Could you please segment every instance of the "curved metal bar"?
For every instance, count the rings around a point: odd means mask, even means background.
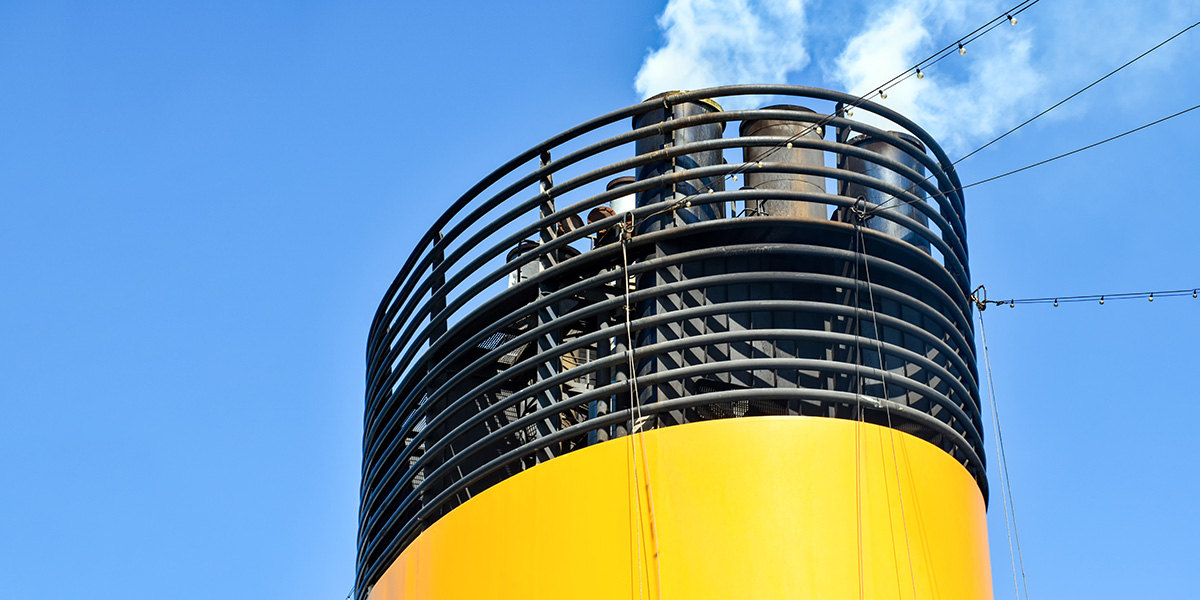
[[[566,244],[564,240],[556,240],[544,248],[521,259],[512,261],[493,271],[474,286],[455,301],[442,310],[442,314],[448,314],[466,303],[480,291],[519,267],[519,262],[527,262],[532,258],[541,257]],[[735,192],[721,192],[723,198],[727,194],[736,197],[756,198],[761,197],[788,198],[800,200],[815,199],[828,201],[832,203],[850,206],[839,196],[815,195],[799,192],[774,191],[770,192],[758,192],[751,190],[740,190]],[[929,231],[925,226],[899,213],[894,213],[889,217],[917,231]],[[430,323],[417,335],[416,342],[420,343],[428,338],[427,333],[446,318],[441,315],[431,315]],[[401,339],[404,344],[416,332],[410,328]],[[369,386],[374,384],[377,370],[373,369],[368,381]],[[859,176],[851,179],[869,184],[871,179]],[[428,311],[422,308],[416,315],[416,319],[422,319]],[[398,345],[384,360],[392,359],[392,354],[398,350]],[[509,241],[513,238],[521,239],[520,234],[514,234]],[[422,307],[429,307],[432,301],[427,301]],[[416,351],[416,346],[412,346],[409,353]],[[939,249],[945,248],[938,242]],[[965,294],[965,287],[960,284]]]
[[[712,276],[666,287],[662,293],[683,291],[707,284],[761,281],[780,281],[791,278],[823,283],[830,286],[854,285],[854,280],[809,273],[780,273],[756,272],[737,275]],[[771,251],[800,256],[833,256],[848,260],[854,258],[851,252],[802,245],[756,244],[721,250],[723,254],[735,256],[759,254],[765,251]],[[635,275],[657,268],[705,258],[716,254],[710,250],[699,250],[633,264],[629,272]],[[939,311],[912,297],[885,288],[876,292],[892,300],[902,299],[904,303],[919,308],[935,318],[945,319]],[[873,258],[877,269],[899,274],[914,281],[921,281],[920,275],[892,263]],[[532,308],[541,308],[572,293],[591,287],[582,282],[537,302]],[[609,308],[599,304],[577,313],[572,313],[576,318],[592,316]],[[654,291],[638,291],[630,298],[636,303],[656,296]],[[476,343],[491,333],[492,329],[484,329],[462,345],[466,346]],[[448,366],[454,356],[449,356],[442,363],[426,367],[431,372],[440,371]],[[944,330],[958,332],[962,327],[962,321],[956,326],[946,320],[939,324]],[[515,311],[494,322],[501,323],[513,320],[523,311]],[[616,279],[615,273],[610,276],[599,275],[588,281],[603,282]],[[494,351],[506,351],[519,344],[515,339]],[[960,337],[956,342],[968,348],[972,362],[974,356],[965,339]],[[432,376],[427,375],[416,387],[423,387]],[[395,381],[390,378],[383,387],[390,387]],[[401,389],[409,388],[408,384],[401,383]],[[536,332],[540,333],[549,327],[543,327]],[[951,302],[950,298],[943,298],[943,302]],[[482,307],[479,312],[487,312]],[[931,285],[930,290],[938,289]]]
[[[471,270],[510,246],[515,241],[521,239],[570,214],[568,209],[562,209],[529,225],[524,229],[510,236],[468,265],[453,279],[444,283],[443,288],[452,289],[468,275]],[[837,170],[823,170],[819,174],[859,183],[911,201],[920,199],[899,188],[862,176]],[[964,281],[959,284],[966,289],[965,280],[967,273],[965,262],[965,249],[959,244],[949,251],[939,237],[934,235],[925,227],[915,222],[910,222],[910,229],[927,232],[923,237],[932,242],[947,256],[953,256],[956,263],[950,271],[963,274]],[[479,241],[488,233],[499,229],[503,224],[533,208],[543,196],[539,195],[523,203],[512,210],[489,228],[476,234],[470,241]],[[414,303],[426,290],[429,283],[438,272],[445,273],[446,267],[464,254],[471,245],[464,245],[438,268],[426,280],[426,284],[417,289],[404,313],[410,313]],[[869,157],[873,160],[901,170],[907,170],[907,167],[886,159],[874,153],[843,145],[847,154]],[[917,208],[929,216],[944,232],[947,227],[946,222],[924,202],[914,202]],[[575,236],[562,240],[555,240],[556,245],[539,249],[535,256],[540,256],[579,238]],[[721,167],[704,169],[696,169],[688,171],[689,176],[702,176],[709,173],[709,169],[718,174],[726,174]],[[578,207],[586,208],[602,201],[603,197],[596,197],[571,206],[572,210]],[[666,175],[637,187],[643,189],[671,180]],[[897,213],[887,213],[883,217],[894,221],[907,221],[908,217]],[[773,169],[782,172],[808,172],[789,166]],[[709,144],[695,144],[681,147],[680,152],[697,148],[703,148]],[[493,272],[492,276],[499,278],[503,276],[503,266],[500,273]],[[484,288],[491,283],[485,279],[482,283]],[[599,196],[616,196],[610,192]],[[419,312],[415,318],[423,318],[423,314]],[[916,176],[915,171],[909,176]],[[678,175],[672,179],[680,179]]]
[[[714,253],[710,251],[700,250],[689,253],[678,254],[647,262],[636,263],[629,271],[634,275],[671,264],[679,264],[689,260],[697,260]],[[849,261],[854,259],[854,254],[844,250],[833,250],[819,247],[772,245],[779,252],[831,257]],[[878,262],[877,269],[898,274],[913,281],[920,281],[921,277],[913,272],[881,259],[873,258],[872,262]],[[767,248],[760,245],[738,246],[732,251],[733,255],[761,253]],[[945,296],[942,301],[958,305],[966,303],[966,299],[953,300]],[[661,234],[648,234],[639,240],[642,244],[653,240],[655,235],[661,236]],[[945,329],[955,329],[964,328],[964,322],[969,317],[964,314],[957,327],[949,327]],[[542,279],[548,278],[545,272],[528,282],[531,285]],[[516,318],[515,313],[498,320],[498,322],[507,322]],[[634,296],[634,302],[651,295],[643,292]],[[940,312],[926,305],[924,310],[931,314],[940,315]],[[432,366],[429,371],[440,371],[446,364]],[[485,306],[475,311],[481,316],[489,311]],[[390,378],[380,389],[385,389],[395,382]],[[372,435],[374,422],[367,427],[368,438]],[[467,318],[461,325],[465,327],[476,320]],[[935,293],[941,291],[935,284],[928,287]],[[869,231],[869,235],[882,239],[885,236]],[[675,291],[681,291],[688,288],[680,286],[669,288]],[[549,304],[549,297],[539,304],[538,308]],[[914,299],[908,298],[913,305],[924,305]],[[729,254],[731,250],[723,249],[722,254]],[[960,342],[965,346],[969,346],[964,339]],[[369,404],[374,404],[373,399],[369,397]],[[883,290],[883,294],[889,294],[890,290]],[[583,316],[589,316],[594,313],[583,313]],[[738,281],[746,281],[744,277],[752,275],[746,275]],[[607,281],[610,277],[599,276]],[[481,333],[476,336],[481,338],[485,335]],[[564,294],[557,294],[555,300]],[[572,292],[581,290],[572,288]],[[472,343],[480,341],[474,338]],[[431,347],[431,352],[438,347]],[[715,281],[723,281],[726,279],[719,279]],[[489,333],[492,329],[486,329]],[[447,340],[452,336],[446,336]],[[973,360],[973,348],[971,352]],[[616,248],[610,251],[615,252]]]
[[[455,304],[451,304],[444,312],[452,312],[453,309],[466,303],[480,291],[500,279],[507,273],[517,268],[516,261],[506,264],[490,273],[467,293],[463,293]],[[780,191],[772,191],[770,197],[788,198],[801,200],[816,199],[842,206],[850,206],[853,204],[837,196],[806,195],[800,192]],[[926,227],[898,213],[890,213],[888,218],[915,229],[929,231]],[[741,190],[732,192],[721,192],[736,198],[741,197],[759,198],[768,196],[755,195],[752,191]],[[531,255],[530,258],[540,257],[566,244],[566,241],[555,240],[560,242]],[[406,332],[401,338],[401,345],[405,344],[415,332]],[[962,290],[964,304],[969,293],[960,280],[959,285]],[[514,234],[504,241],[511,243],[518,239],[523,239],[521,235]],[[429,311],[421,310],[414,318],[418,320],[423,319]],[[432,328],[440,318],[434,316],[427,330]],[[418,336],[417,343],[425,340],[427,336]],[[855,181],[859,181],[869,185],[864,179],[854,178]],[[485,256],[475,262],[481,264]],[[466,277],[465,270],[460,276]],[[958,268],[951,272],[960,272]],[[500,243],[499,248],[506,247]],[[639,213],[646,209],[639,209]]]
[[[716,284],[726,282],[779,281],[785,280],[788,276],[811,280],[819,279],[821,277],[808,274],[756,272],[752,274],[737,274],[693,280],[694,285]],[[653,289],[646,291],[641,291],[634,297],[635,301],[654,296]],[[691,288],[683,284],[665,288],[664,292],[675,292]],[[881,289],[878,293],[885,297],[891,296],[893,291],[886,289]],[[876,268],[885,271],[894,268],[881,262]],[[917,302],[914,298],[907,301],[913,306],[924,306],[923,303]],[[931,314],[939,313],[931,307],[925,306],[923,310]],[[603,305],[594,310],[591,314],[609,308]],[[370,462],[373,452],[368,450],[366,459]],[[852,281],[840,281],[836,283],[844,285],[852,284]],[[918,280],[917,275],[909,273],[908,276],[913,280]],[[430,371],[439,371],[442,366],[433,366]],[[954,331],[955,327],[947,327],[943,324],[943,328]],[[701,251],[697,253],[702,256],[705,252]],[[372,431],[368,429],[368,439]],[[848,253],[844,258],[851,258]],[[515,340],[509,345],[516,345]],[[617,301],[609,302],[615,305]],[[691,258],[698,258],[694,254]],[[755,250],[761,251],[762,247]]]
[[[815,282],[824,279],[827,285],[854,285],[853,280],[841,280],[822,275],[789,273],[785,274],[757,272],[752,274],[718,276],[693,281],[695,286],[725,282],[778,281],[784,280],[789,276],[795,279],[801,279]],[[940,316],[940,312],[912,298],[908,297],[901,300],[906,304],[917,307],[928,314]],[[639,291],[633,298],[635,302],[645,298],[653,297],[652,291]],[[877,291],[882,297],[897,299],[894,291],[885,288]],[[895,266],[880,262],[875,268],[882,271],[895,270]],[[680,291],[694,287],[686,285],[676,285],[665,289],[668,291]],[[760,246],[741,249],[748,253],[761,252],[768,247]],[[685,257],[691,259],[700,258],[706,255],[706,251],[698,251]],[[589,316],[609,308],[606,306],[599,306],[582,316]],[[940,325],[944,330],[957,332],[958,328],[944,322]],[[796,252],[801,255],[806,253],[804,248],[787,248],[786,253]],[[827,254],[828,251],[809,248],[807,254]],[[907,277],[915,281],[920,278],[911,272],[900,271]],[[432,372],[439,371],[445,367],[445,363],[428,368]],[[630,269],[633,273],[645,271],[649,268],[638,264],[636,270]],[[663,266],[668,260],[660,260],[648,266]],[[367,454],[368,462],[373,452],[368,450]],[[852,258],[851,254],[845,253],[843,258]],[[776,251],[786,251],[781,247],[776,247]],[[508,346],[515,345],[519,342],[511,341]],[[372,437],[368,429],[368,438]],[[960,344],[966,345],[963,339]]]
[[[380,463],[396,465],[408,461],[411,455],[407,450],[422,442],[431,428],[440,424],[447,416],[504,379],[507,374],[534,370],[539,364],[556,356],[602,340],[610,339],[605,331],[597,331],[526,359],[461,395],[456,402],[426,423],[426,428],[410,440],[404,452],[388,461],[388,454],[395,450],[396,437],[378,457],[374,446],[364,456],[364,480],[376,480],[375,469]],[[767,311],[789,309],[824,314],[839,314],[850,316],[860,309],[817,302],[791,301],[759,301],[700,306],[668,314],[645,317],[631,322],[631,330],[637,332],[647,328],[700,316],[720,315],[741,310]],[[965,407],[972,411],[969,417],[956,407],[947,407],[956,412],[961,420],[974,424],[980,422],[979,407],[970,400],[979,394],[973,380],[967,379],[972,386],[969,391],[958,378],[969,373],[961,359],[938,339],[928,336],[931,346],[938,349],[952,362],[958,363],[963,372],[957,377],[926,357],[889,343],[882,343],[890,355],[905,358],[908,364],[915,364],[938,373],[966,402]],[[714,336],[710,335],[687,338],[698,343],[666,346],[666,350],[690,348],[723,341],[744,341],[750,339],[768,339],[778,331],[743,330]],[[776,335],[780,339],[794,339],[851,342],[862,342],[857,338],[845,338],[843,334],[804,330],[785,330],[793,333]],[[429,401],[435,401],[458,381],[474,374],[474,369],[486,362],[483,357],[457,374],[429,396]],[[908,323],[887,315],[878,315],[880,319],[903,332],[915,335],[928,334]],[[515,391],[513,396],[532,397],[555,383],[552,381]],[[570,380],[603,368],[609,364],[590,363],[590,368],[579,367],[570,370]],[[522,338],[537,337],[557,324],[548,324],[519,336],[507,344],[519,344]],[[661,346],[650,346],[638,350],[638,356],[653,356]],[[373,495],[364,490],[364,504],[368,504]],[[451,432],[445,436],[454,439],[458,434]],[[783,281],[762,277],[761,281]],[[668,292],[651,288],[660,295]],[[491,353],[504,352],[500,347]],[[609,302],[614,308],[618,302]],[[426,450],[432,453],[437,447]]]
[[[558,169],[552,166],[560,162],[572,163],[580,158],[574,155],[569,159],[562,159],[535,171],[528,176],[508,187],[508,193],[497,194],[489,203],[497,203],[519,190],[530,186],[543,176],[551,174]],[[890,141],[895,144],[901,140],[891,134],[873,127],[839,118],[832,118],[831,122],[853,125],[857,129],[867,132],[878,138]],[[680,129],[689,124],[712,122],[722,120],[713,116],[721,113],[715,113],[711,115],[704,115],[682,119],[663,127],[668,131]],[[612,139],[638,139],[654,133],[652,126],[636,131],[637,135],[626,134]],[[479,218],[488,206],[485,205],[464,219],[460,225],[471,222]],[[925,164],[936,174],[939,170],[928,158],[918,154],[911,154]],[[456,237],[460,231],[455,230],[438,244],[447,244]],[[742,114],[754,115],[758,112],[769,116],[780,111],[767,111],[741,111]],[[614,145],[607,140],[588,148],[606,148]],[[652,158],[630,161],[630,167],[649,162]],[[922,138],[927,147],[937,147],[931,140],[926,140]],[[850,154],[852,146],[844,146]],[[956,233],[963,234],[960,227]],[[525,211],[532,206],[524,206]],[[533,203],[536,198],[526,203]],[[499,221],[508,222],[505,218]],[[905,146],[897,144],[901,149]],[[915,178],[920,181],[925,178]]]
[[[878,380],[922,395],[947,409],[962,423],[979,423],[977,406],[973,418],[968,416],[958,404],[925,384],[896,373],[886,373],[875,367],[826,360],[761,358],[712,363],[663,371],[641,379],[641,383],[651,384],[692,375],[749,369],[789,368],[793,367],[851,374],[866,373]],[[808,330],[743,330],[708,334],[638,348],[634,355],[635,361],[677,350],[691,349],[714,343],[778,339],[817,340],[850,344],[872,344],[874,338]],[[441,451],[471,428],[506,408],[504,404],[496,404],[463,422],[426,450],[424,455],[411,462],[407,453],[389,463],[394,466],[377,479],[382,483],[388,480],[396,465],[408,463],[408,470],[400,480],[407,481],[424,466],[426,457]],[[589,371],[582,366],[562,372],[554,378],[514,392],[511,397],[520,399],[532,397],[547,387],[573,379]],[[880,342],[889,355],[901,357],[937,372],[951,382],[957,381],[939,365],[911,351],[886,342]],[[977,427],[965,427],[970,441],[958,436],[965,450],[983,454],[983,441]],[[481,439],[456,452],[454,460],[438,468],[443,469],[464,460],[483,448],[490,441]],[[410,447],[423,442],[425,433],[445,420],[456,408],[449,407],[433,420],[409,443]],[[625,360],[623,356],[615,355],[606,364],[593,365],[593,370]],[[401,486],[391,487],[381,504],[386,504]],[[373,505],[377,494],[368,494],[363,500],[365,506]],[[365,527],[369,529],[380,513],[366,517]],[[566,404],[575,405],[588,399],[585,394]],[[460,403],[473,398],[469,392],[459,399]],[[957,391],[970,398],[960,382]],[[644,322],[639,324],[643,328],[656,324]],[[428,478],[433,479],[439,475],[436,471]],[[494,435],[504,435],[501,428]],[[547,356],[537,356],[542,360]]]
[[[645,317],[631,322],[631,330],[637,332],[647,328],[699,316],[711,316],[731,312],[755,310],[762,312],[785,310],[852,316],[859,310],[852,307],[818,302],[778,300],[736,302],[690,308],[668,314]],[[970,401],[978,395],[978,390],[967,366],[960,356],[941,340],[906,322],[888,315],[876,315],[877,319],[906,334],[922,337],[943,356],[947,357],[967,380],[965,384],[938,364],[929,367],[942,373],[953,388],[969,401],[965,406],[972,411],[968,421],[975,423],[980,421],[979,407]],[[430,395],[429,400],[434,401],[460,381],[472,374],[496,354],[502,354],[562,324],[550,323],[520,335],[480,358],[454,376]],[[423,441],[430,427],[436,426],[445,415],[458,409],[469,399],[477,396],[504,378],[498,375],[464,394],[441,415],[428,422],[425,429],[411,440],[406,450]],[[377,448],[373,446],[365,453],[364,480],[375,480],[375,466],[386,459],[395,448],[395,437],[392,442],[377,458]],[[598,331],[564,343],[556,348],[558,354],[578,349],[601,340],[613,339],[605,331]],[[522,372],[532,370],[543,361],[552,357],[551,353],[545,352],[512,365],[505,373]],[[925,364],[929,359],[901,348],[901,353],[907,353],[914,363]],[[608,365],[597,363],[588,363],[591,367],[582,371],[572,370],[575,374],[588,374]],[[614,298],[604,306],[597,304],[598,312],[617,307],[622,299]],[[391,464],[399,464],[408,460],[411,454],[405,451],[392,459]],[[545,386],[521,390],[521,394],[528,396],[543,390]],[[659,295],[687,288],[680,286],[669,290],[651,289]],[[763,336],[756,330],[745,330],[749,338],[758,338]],[[407,420],[399,429],[408,430],[413,424]],[[566,319],[578,318],[572,313],[559,318]],[[783,281],[779,279],[761,278],[760,281]],[[384,429],[394,429],[393,421]],[[724,276],[724,280],[734,280],[733,276]],[[962,385],[971,385],[970,390]]]

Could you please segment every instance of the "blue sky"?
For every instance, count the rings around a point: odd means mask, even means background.
[[[682,87],[761,80],[861,91],[900,57],[921,58],[1002,11],[1001,3],[903,0],[721,4],[695,0],[674,3],[664,19],[664,2],[549,3],[217,2],[184,4],[7,2],[0,9],[0,242],[0,541],[0,597],[344,598],[352,585],[366,332],[376,304],[417,239],[447,204],[507,158],[580,121],[641,100],[638,85]],[[1190,598],[1200,523],[1190,505],[1200,491],[1193,462],[1199,301],[1186,298],[992,309],[985,313],[1030,592],[1039,598]],[[1200,110],[1092,151],[967,191],[973,278],[996,298],[1149,291],[1200,286],[1191,213]],[[1200,18],[1200,8],[1185,2],[1126,3],[1044,0],[976,44],[888,94],[895,106],[921,120],[958,157]],[[1194,105],[1200,94],[1200,30],[1195,30],[959,166],[963,181],[975,181],[1084,145]],[[996,598],[1014,597],[1001,506],[996,495],[989,515]],[[645,59],[663,48],[707,67],[704,74],[664,69],[694,80],[638,79]]]

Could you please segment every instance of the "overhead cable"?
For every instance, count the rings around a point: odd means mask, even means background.
[[[1100,78],[1020,124],[957,160],[951,166],[957,165],[964,160],[988,147],[1040,117],[1048,113],[1087,90],[1122,70],[1188,31],[1200,25],[1200,20],[1180,31]]]
[[[1200,298],[1200,287],[1161,291],[1097,294],[1062,296],[1050,296],[1034,298],[1012,298],[1005,300],[992,300],[987,297],[987,292],[985,286],[979,286],[972,295],[971,299],[982,312],[989,305],[999,306],[1006,305],[1013,307],[1019,305],[1051,304],[1055,307],[1062,303],[1096,302],[1103,306],[1106,301],[1117,300],[1130,300],[1139,299],[1153,302],[1156,298],[1165,298],[1190,296],[1194,299]]]
[[[947,57],[953,55],[957,47],[958,55],[965,55],[967,45],[985,35],[1006,22],[1013,26],[1017,25],[1015,16],[1030,8],[1041,0],[1034,0],[1016,5],[1002,16],[995,18],[956,42],[948,45],[892,80],[880,87],[880,96],[886,98],[884,92],[902,83],[914,75],[919,79],[924,79],[925,71]]]
[[[983,318],[982,309],[978,315],[983,344],[985,365],[990,395],[996,445],[1001,463],[1000,471],[1002,492],[1002,500],[1004,505],[1006,524],[1006,532],[1009,536],[1010,561],[1012,560],[1013,544],[1015,538],[1016,544],[1017,561],[1013,561],[1014,591],[1019,599],[1020,595],[1017,591],[1016,571],[1018,560],[1020,564],[1021,581],[1023,585],[1026,600],[1028,600],[1028,588],[1020,545],[1014,505],[1011,492],[1012,483],[1007,467],[1007,462],[1003,443],[1002,432],[999,421],[997,403],[991,367],[989,350]],[[1011,532],[1009,535],[1009,515],[1011,511]]]
[[[1200,25],[1200,21],[1190,25],[1134,58],[1044,110],[953,162],[946,171],[953,171],[955,166],[1040,117],[1048,113],[1144,57],[1190,30]],[[870,211],[869,213],[874,214],[891,207],[888,203],[898,198],[892,196]],[[1189,109],[1142,127],[1144,128],[1193,109]],[[916,182],[906,190],[911,192],[920,182]],[[913,200],[902,202],[899,206],[913,204]],[[1131,133],[1137,130],[1131,130],[1125,134]],[[928,177],[921,181],[928,181]]]
[[[963,190],[987,183],[1037,167],[1096,147],[1148,128],[1200,108],[1199,104],[1170,115],[1142,125],[1105,139],[1007,172],[947,190],[946,193]],[[882,203],[868,211],[868,216],[910,205],[915,201],[910,200],[897,204],[890,204]],[[906,191],[912,192],[915,188],[916,183]],[[894,195],[889,199],[895,199]]]

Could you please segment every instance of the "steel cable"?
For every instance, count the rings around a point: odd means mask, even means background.
[[[913,599],[917,599],[915,572],[913,568],[911,543],[909,539],[906,516],[895,442],[895,429],[892,422],[890,406],[886,401],[884,405],[895,472],[897,489],[904,532],[910,580],[912,585]],[[884,400],[889,398],[886,377],[887,370],[884,358],[880,331],[875,306],[869,266],[869,262],[866,258],[865,241],[861,227],[856,227],[859,238],[859,246],[864,257],[863,261],[869,300],[879,363],[880,373]]]
[[[1011,527],[1013,532],[1009,537],[1010,560],[1012,559],[1013,543],[1015,537],[1017,556],[1020,563],[1021,579],[1025,592],[1025,599],[1029,597],[1025,572],[1020,547],[1016,520],[1015,509],[1011,495],[1011,479],[1008,473],[1006,459],[999,420],[988,346],[983,318],[983,311],[979,311],[979,317],[981,337],[983,342],[985,366],[987,374],[996,441],[1001,463],[1001,495],[1004,502],[1007,534],[1009,523],[1009,511],[1012,515]],[[1017,589],[1016,563],[1013,564],[1014,592],[1019,600],[1020,595]]]
[[[953,172],[958,164],[1011,134],[1105,80],[1190,30],[1200,25],[1200,21],[1192,24],[1134,58],[1051,106],[958,159],[953,162],[946,171]],[[1198,105],[1093,144],[992,178],[957,188],[961,190],[1035,167],[1105,143],[1178,116],[1200,107]],[[882,211],[909,205],[915,201],[904,201],[897,205],[888,206],[888,202],[898,199],[892,196],[870,211],[870,214],[876,214]],[[918,185],[914,183],[907,191],[911,192]]]

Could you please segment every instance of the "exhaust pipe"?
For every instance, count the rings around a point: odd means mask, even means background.
[[[638,140],[635,145],[637,155],[644,155],[668,148],[722,137],[726,125],[722,122],[692,126]],[[640,207],[696,195],[706,194],[710,191],[724,191],[724,177],[717,176],[688,180],[638,193],[635,205]],[[675,157],[674,160],[658,160],[637,168],[636,179],[640,181],[677,171],[724,164],[722,150],[714,149]],[[709,203],[704,205],[702,197],[698,201],[691,206],[653,217],[639,227],[638,232],[655,231],[669,227],[724,217],[723,204]],[[720,105],[711,100],[706,99],[652,109],[633,118],[634,129],[650,126],[672,120],[722,111]],[[673,91],[653,96],[647,100],[660,99],[679,92]]]
[[[744,163],[763,163],[763,169],[753,165],[745,172],[746,186],[750,188],[825,193],[826,180],[823,176],[788,173],[769,172],[771,163],[824,167],[824,152],[819,149],[802,147],[794,142],[793,147],[777,146],[748,146],[743,149]],[[822,125],[800,121],[769,119],[743,121],[738,131],[742,137],[763,136],[776,136],[789,138],[797,142],[808,139],[823,139],[825,131]],[[770,216],[800,219],[826,220],[828,215],[827,204],[814,202],[770,199],[766,200],[748,201],[747,216]],[[812,109],[791,105],[765,106],[763,110],[785,110],[816,114]]]

